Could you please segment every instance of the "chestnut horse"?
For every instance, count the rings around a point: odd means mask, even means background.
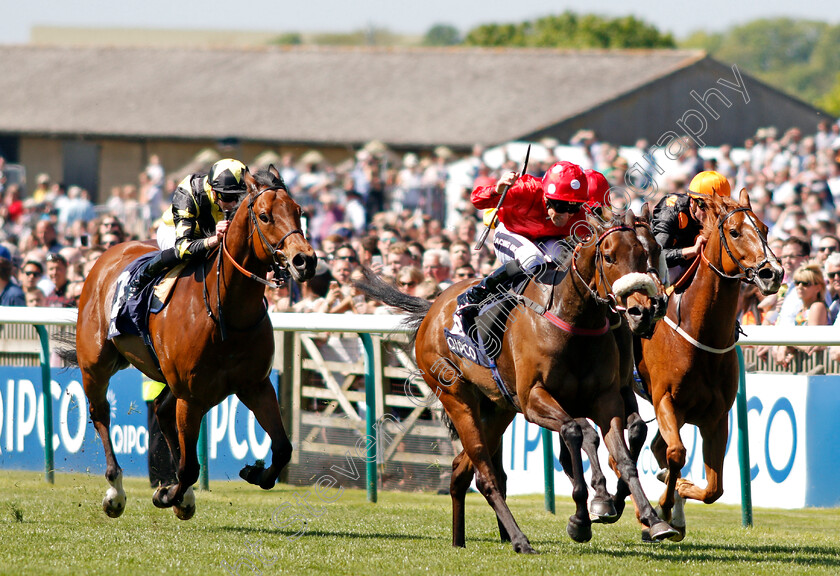
[[[291,456],[292,448],[281,420],[278,402],[269,379],[274,353],[274,338],[264,302],[267,272],[272,268],[286,268],[294,279],[302,282],[313,276],[318,259],[300,229],[301,209],[291,198],[275,167],[254,174],[244,173],[247,194],[236,211],[216,258],[204,264],[204,273],[179,278],[166,308],[149,317],[149,331],[160,369],[140,337],[124,335],[106,339],[117,278],[131,261],[156,249],[148,243],[128,242],[111,248],[100,257],[87,278],[80,298],[75,350],[63,350],[63,356],[79,365],[93,423],[102,441],[107,463],[105,476],[110,485],[102,505],[107,515],[116,518],[124,511],[126,498],[122,486],[122,471],[115,456],[109,432],[110,408],[106,395],[111,375],[132,364],[151,379],[167,383],[167,388],[155,402],[155,411],[168,445],[179,464],[177,484],[158,488],[152,499],[156,507],[174,507],[179,518],[190,519],[195,510],[192,486],[200,475],[196,448],[202,416],[230,394],[236,394],[272,439],[272,463],[267,469],[247,479],[266,489],[271,488]]]
[[[707,222],[702,234],[708,239],[695,275],[685,292],[671,297],[666,318],[658,324],[651,339],[641,341],[638,371],[651,395],[659,430],[652,444],[652,450],[660,466],[667,470],[665,491],[659,501],[664,518],[670,520],[674,509],[674,526],[681,533],[673,539],[683,539],[685,532],[685,522],[680,505],[675,509],[675,489],[680,497],[712,503],[723,494],[722,475],[728,432],[728,414],[734,402],[738,386],[738,365],[734,343],[736,336],[736,317],[740,282],[754,283],[764,295],[775,293],[781,285],[783,270],[767,244],[767,228],[752,211],[747,190],[741,189],[739,201],[715,196],[706,201]],[[686,450],[678,433],[686,422],[698,426],[703,442],[703,455],[707,484],[703,489],[679,477],[686,461]]]
[[[629,210],[625,220],[604,227],[590,219],[594,236],[574,249],[571,269],[559,283],[552,281],[550,271],[528,285],[523,296],[547,304],[550,312],[566,326],[562,329],[543,315],[517,307],[507,322],[497,366],[506,387],[506,396],[497,386],[489,370],[453,354],[448,347],[443,329],[451,326],[457,296],[476,281],[464,281],[448,288],[432,303],[403,295],[393,288],[362,286],[364,290],[389,304],[411,312],[409,323],[417,326],[415,348],[417,363],[427,384],[440,400],[465,449],[454,458],[450,488],[453,510],[453,546],[465,547],[465,496],[475,474],[478,488],[497,515],[501,540],[511,542],[515,551],[529,553],[534,551],[506,504],[506,479],[502,464],[502,436],[518,411],[529,421],[557,432],[569,448],[569,461],[563,464],[573,471],[576,511],[567,524],[567,533],[579,543],[591,539],[591,523],[587,509],[587,490],[582,471],[581,447],[582,431],[575,418],[590,417],[600,426],[608,449],[641,505],[641,519],[656,537],[666,537],[676,532],[658,517],[645,497],[623,436],[625,407],[620,393],[619,354],[615,339],[609,331],[608,313],[612,306],[622,307],[634,332],[648,332],[653,321],[653,297],[657,296],[657,285],[647,274],[647,256],[633,229],[633,215]]]

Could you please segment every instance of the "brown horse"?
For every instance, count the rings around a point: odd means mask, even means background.
[[[432,304],[402,295],[393,288],[363,289],[389,304],[411,312],[410,321],[417,325],[415,348],[418,365],[426,382],[439,398],[465,449],[455,457],[450,487],[453,509],[453,546],[465,546],[465,495],[475,474],[478,487],[497,515],[502,541],[511,541],[516,552],[534,552],[529,542],[514,519],[506,503],[506,479],[502,465],[502,435],[518,411],[529,421],[558,432],[571,454],[567,465],[573,472],[576,509],[566,528],[572,539],[582,542],[591,539],[591,524],[586,506],[587,490],[582,474],[581,429],[574,418],[591,417],[601,428],[606,445],[640,503],[645,498],[623,437],[625,408],[620,394],[619,355],[615,338],[609,332],[608,312],[613,304],[625,309],[632,330],[643,333],[651,329],[653,297],[657,295],[656,283],[647,275],[646,253],[633,230],[633,215],[629,211],[626,219],[603,227],[590,219],[594,237],[576,247],[571,269],[558,284],[549,272],[527,286],[523,295],[537,302],[548,302],[549,311],[566,323],[565,330],[528,308],[507,321],[500,355],[496,361],[510,400],[497,387],[489,370],[451,353],[442,329],[451,326],[457,296],[475,282],[462,282],[449,288]],[[657,537],[666,537],[676,532],[659,518],[645,499],[641,519]]]
[[[666,489],[659,501],[664,518],[670,520],[674,508],[674,526],[681,532],[675,539],[685,537],[685,523],[680,506],[675,510],[675,489],[681,497],[712,503],[723,494],[722,475],[728,428],[728,414],[735,400],[738,384],[738,365],[734,343],[736,336],[736,316],[740,282],[754,283],[763,294],[775,293],[781,285],[783,270],[766,243],[767,228],[752,211],[747,190],[741,190],[739,202],[729,198],[712,197],[706,202],[707,223],[702,233],[708,240],[693,280],[684,292],[671,297],[666,318],[659,322],[651,340],[641,340],[638,370],[651,395],[659,430],[652,444],[652,450],[660,466],[667,469]],[[681,440],[679,431],[685,423],[695,424],[701,433],[707,485],[701,488],[679,477],[686,459],[686,450]]]
[[[626,499],[630,494],[630,486],[619,476],[615,496],[611,496],[607,490],[606,479],[600,466],[598,451],[600,441],[596,431],[585,419],[577,419],[583,433],[583,448],[589,459],[591,471],[590,483],[595,493],[589,505],[589,510],[594,522],[605,523],[613,523],[619,519],[623,511]],[[636,463],[647,436],[647,425],[638,413],[638,404],[634,390],[634,380],[633,335],[626,320],[622,318],[621,324],[612,331],[621,354],[620,365],[621,395],[624,401],[629,452],[633,461]],[[640,214],[635,220],[633,225],[639,240],[648,254],[648,272],[655,281],[658,287],[662,285],[661,278],[667,278],[668,273],[661,246],[657,243],[650,224],[651,216],[649,205],[644,203]],[[657,321],[666,315],[668,299],[663,290],[660,296],[654,300],[654,320]],[[561,442],[560,447],[561,462],[568,458],[566,445]]]
[[[215,259],[203,265],[203,273],[179,278],[167,307],[149,317],[149,330],[160,369],[139,336],[122,336],[106,339],[116,279],[131,261],[155,249],[147,243],[129,242],[113,247],[100,257],[87,278],[80,298],[75,350],[65,350],[64,356],[79,363],[92,421],[102,441],[107,462],[106,478],[111,486],[102,504],[107,515],[117,518],[125,509],[125,493],[122,488],[122,471],[116,459],[109,432],[110,408],[106,395],[111,375],[132,364],[151,379],[167,383],[168,389],[156,399],[155,410],[169,447],[179,464],[177,484],[157,489],[152,500],[157,507],[174,507],[179,518],[190,519],[195,510],[192,488],[199,474],[196,446],[203,414],[233,393],[250,409],[272,440],[272,463],[260,474],[252,474],[248,480],[270,489],[291,456],[292,448],[282,423],[277,399],[269,379],[275,349],[271,323],[264,304],[265,279],[269,268],[286,268],[294,279],[302,282],[313,276],[318,259],[300,229],[301,208],[291,199],[275,167],[253,175],[245,173],[247,194],[233,218]]]

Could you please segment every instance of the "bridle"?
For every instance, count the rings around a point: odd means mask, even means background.
[[[721,248],[720,249],[720,260],[721,262],[724,248],[731,259],[737,265],[741,272],[731,275],[725,273],[709,261],[705,254],[705,250],[701,251],[701,256],[703,260],[716,274],[722,278],[736,280],[741,280],[750,283],[754,282],[759,270],[767,264],[773,264],[768,256],[768,252],[773,255],[766,240],[757,225],[750,209],[745,207],[739,207],[730,211],[723,216],[719,218],[718,227]],[[754,266],[749,267],[745,267],[739,259],[732,252],[724,232],[724,224],[730,217],[739,212],[745,212],[745,217],[756,231],[762,245],[764,259]]]
[[[595,289],[591,288],[588,283],[581,275],[577,267],[577,258],[585,241],[578,244],[575,248],[572,259],[572,269],[580,281],[586,288],[590,295],[597,303],[607,305],[613,313],[626,311],[624,307],[618,305],[616,296],[613,292],[612,286],[606,278],[603,267],[603,256],[601,250],[601,244],[608,236],[615,232],[624,231],[632,231],[635,235],[635,229],[629,226],[623,225],[618,225],[610,228],[604,231],[597,239],[595,243],[595,250],[596,272],[599,278],[596,282]],[[602,296],[598,293],[598,289],[603,285],[606,295]]]
[[[226,237],[223,237],[222,242],[223,253],[231,262],[238,271],[255,281],[272,288],[279,288],[283,286],[290,276],[287,267],[288,259],[282,249],[287,238],[294,234],[304,235],[301,229],[294,229],[288,232],[274,245],[270,243],[261,230],[253,207],[257,198],[267,191],[287,190],[281,186],[271,186],[263,189],[255,195],[249,195],[248,207],[249,231],[248,235],[249,241],[252,237],[255,230],[264,249],[271,257],[273,262],[268,266],[275,272],[275,281],[271,282],[247,270],[237,263],[226,247]],[[278,254],[282,259],[278,260]]]

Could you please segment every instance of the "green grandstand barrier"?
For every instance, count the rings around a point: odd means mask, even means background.
[[[753,527],[752,496],[750,470],[750,465],[746,387],[746,374],[744,358],[742,349],[739,345],[736,349],[739,367],[739,383],[736,399],[737,421],[739,444],[738,444],[740,468],[742,523],[743,527]]]
[[[370,439],[377,438],[375,425],[376,421],[376,390],[375,379],[376,371],[373,339],[369,333],[359,333],[364,349],[365,379],[366,411],[366,476],[367,502],[377,503],[377,442]]]
[[[202,418],[198,440],[198,457],[200,469],[199,472],[199,489],[204,491],[209,489],[209,478],[208,455],[207,450],[208,446],[207,423],[207,413]]]
[[[545,509],[552,514],[556,514],[555,503],[554,478],[553,438],[550,430],[543,428],[541,430],[543,446],[544,464],[545,490]]]

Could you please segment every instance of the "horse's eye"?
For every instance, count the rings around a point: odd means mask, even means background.
[[[604,253],[603,256],[604,260],[609,264],[613,264],[614,262],[613,258],[610,254]]]
[[[267,214],[265,213],[261,213],[259,216],[260,221],[261,221],[264,223],[269,223],[270,220]]]
[[[738,238],[740,235],[737,229],[732,228],[732,229],[729,230],[729,234],[731,238]]]

